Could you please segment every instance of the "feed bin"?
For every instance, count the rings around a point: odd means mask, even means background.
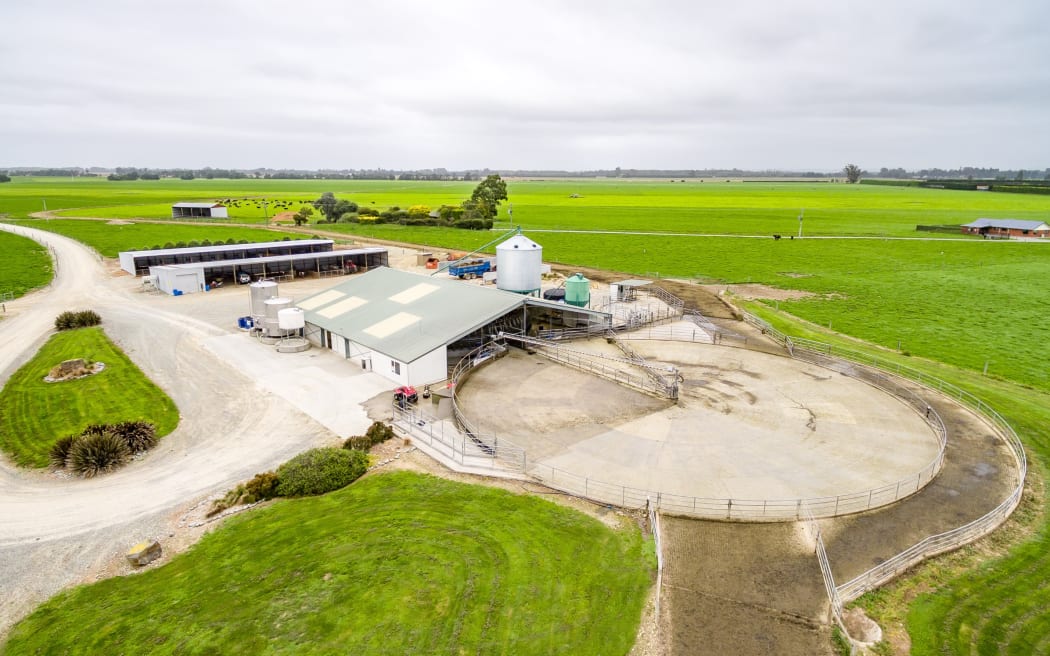
[[[516,235],[496,246],[497,282],[497,289],[523,294],[534,295],[539,293],[541,286],[542,264],[542,247],[522,235]]]
[[[590,299],[589,280],[580,273],[576,273],[565,281],[564,287],[565,291],[565,303],[578,307],[587,307]]]

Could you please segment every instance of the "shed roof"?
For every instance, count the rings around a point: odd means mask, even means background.
[[[161,266],[172,268],[199,268],[212,269],[222,267],[272,263],[277,262],[294,262],[345,256],[351,256],[386,252],[387,249],[379,247],[367,247],[365,248],[282,255],[275,255],[247,258],[243,258],[174,264]]]
[[[172,205],[172,207],[185,208],[214,208],[225,207],[225,205],[221,203],[195,202],[180,202]]]
[[[961,227],[976,228],[983,228],[988,227],[1012,229],[1025,230],[1048,230],[1050,227],[1045,221],[1037,221],[1013,219],[1004,219],[980,218]]]
[[[612,283],[620,287],[641,287],[651,285],[652,281],[648,280],[634,279],[629,279]]]
[[[303,309],[308,322],[400,361],[409,363],[441,346],[448,344],[524,304],[525,296],[444,278],[436,278],[384,267],[353,277],[327,290],[303,299],[297,305]]]
[[[323,246],[327,244],[335,244],[332,239],[297,239],[285,241],[256,242],[244,244],[217,244],[209,246],[204,246],[134,251],[122,251],[121,255],[129,254],[134,257],[157,255],[174,255],[192,253],[205,253],[229,251],[264,249],[274,247],[294,245],[298,246],[311,245]]]

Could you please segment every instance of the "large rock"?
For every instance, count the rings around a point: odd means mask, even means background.
[[[78,358],[65,361],[54,367],[50,373],[50,377],[54,379],[63,379],[87,374],[91,372],[84,359]]]
[[[136,566],[144,566],[159,558],[162,554],[162,550],[159,542],[147,540],[135,545],[127,552],[126,556],[129,562]]]

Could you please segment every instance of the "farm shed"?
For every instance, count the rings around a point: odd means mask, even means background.
[[[172,205],[172,218],[178,219],[183,218],[228,218],[228,211],[225,205],[218,203],[180,202]]]
[[[1015,219],[997,219],[981,218],[962,226],[963,232],[967,234],[978,234],[988,238],[996,238],[1000,239],[1017,238],[1027,239],[1036,238],[1050,238],[1050,225],[1044,221],[1019,220]]]
[[[574,322],[579,318],[603,325],[611,324],[611,317],[603,313],[550,303],[518,294],[444,278],[428,277],[389,268],[380,268],[350,279],[327,290],[306,298],[297,304],[305,313],[307,338],[318,346],[332,350],[365,369],[372,370],[401,385],[420,385],[446,380],[449,366],[469,350],[483,343],[485,337],[501,332],[524,332],[531,322],[567,319]]]
[[[122,269],[133,275],[145,275],[152,266],[196,263],[284,255],[329,252],[334,250],[334,242],[329,239],[303,239],[297,240],[262,242],[246,244],[222,244],[192,247],[120,252],[118,258]]]
[[[385,248],[372,247],[357,249],[284,255],[276,255],[204,262],[154,266],[149,267],[149,274],[155,286],[170,294],[173,287],[185,293],[204,290],[204,285],[210,285],[265,279],[290,280],[294,278],[321,277],[350,274],[388,265],[388,252]],[[191,272],[200,272],[200,286],[190,289],[176,285],[165,285],[161,279],[175,275],[187,275]]]

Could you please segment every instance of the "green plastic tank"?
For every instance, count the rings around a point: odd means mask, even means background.
[[[565,303],[579,307],[586,307],[589,303],[590,294],[589,289],[590,281],[580,273],[576,273],[565,281],[564,287],[565,291]]]

